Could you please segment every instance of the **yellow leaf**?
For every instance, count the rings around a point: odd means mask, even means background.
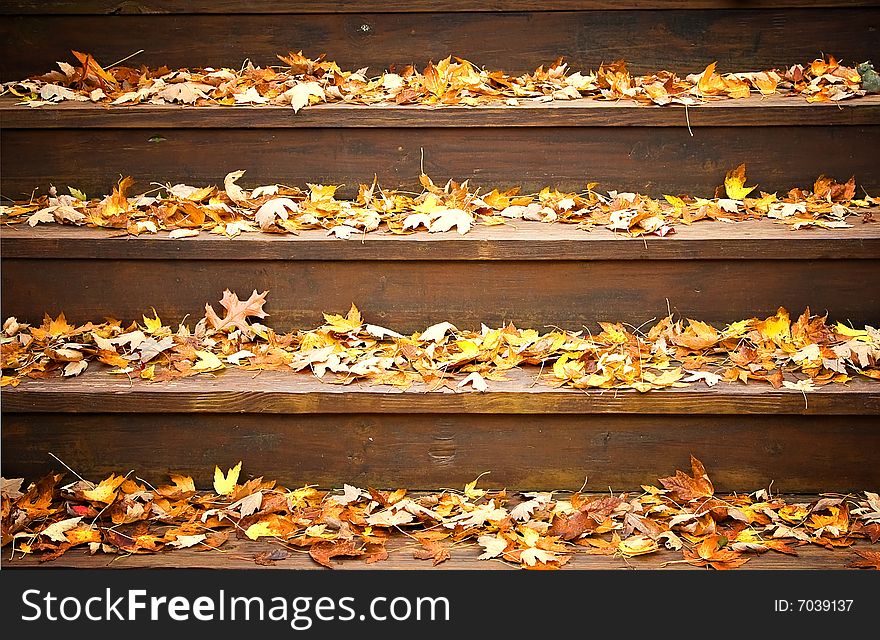
[[[724,182],[726,191],[728,198],[736,200],[741,200],[755,189],[757,186],[745,187],[746,177],[745,173],[746,167],[744,163],[727,173]]]
[[[486,474],[481,474],[483,475],[477,477],[474,481],[465,485],[464,489],[464,493],[467,498],[473,500],[481,497],[485,494],[485,490],[475,488],[477,483],[481,477]]]
[[[272,527],[273,522],[261,521],[248,527],[245,532],[248,537],[252,540],[256,540],[260,537],[273,537],[279,534]]]
[[[838,322],[835,328],[835,332],[842,335],[859,339],[866,341],[870,341],[870,337],[867,331],[863,330],[857,330]]]
[[[618,548],[619,552],[624,555],[629,557],[652,553],[659,549],[657,542],[645,536],[640,535],[633,536],[619,543]]]
[[[83,491],[83,495],[87,500],[107,504],[112,503],[116,498],[116,490],[125,480],[125,476],[112,474],[111,476],[104,480],[93,489]]]
[[[154,317],[150,318],[145,315],[143,315],[144,326],[146,327],[146,331],[151,334],[154,333],[162,327],[162,322],[158,316],[154,308],[152,309]]]
[[[775,316],[770,317],[763,321],[756,323],[756,328],[762,335],[765,339],[772,340],[777,342],[781,339],[786,339],[790,337],[790,318],[786,309],[780,307]]]
[[[229,495],[234,491],[241,470],[242,462],[240,461],[236,466],[231,468],[225,476],[219,467],[215,466],[214,479],[214,490],[219,495]]]
[[[151,365],[144,369],[140,374],[140,378],[147,380],[152,380],[155,376],[155,365]]]
[[[678,209],[686,207],[686,204],[682,199],[675,196],[663,195],[666,201]]]
[[[192,368],[193,371],[204,372],[209,372],[224,369],[225,365],[221,361],[218,356],[211,352],[207,351],[197,350],[196,353],[198,360]]]

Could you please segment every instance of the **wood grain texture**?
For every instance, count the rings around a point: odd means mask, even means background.
[[[345,69],[369,66],[374,74],[390,65],[423,64],[453,54],[490,67],[521,74],[564,55],[574,68],[593,69],[601,63],[623,58],[631,61],[633,72],[642,73],[665,68],[681,73],[698,72],[717,59],[721,71],[744,71],[808,62],[825,51],[854,64],[870,58],[880,49],[879,9],[873,6],[833,9],[703,9],[471,13],[407,13],[293,14],[282,17],[266,14],[172,16],[168,15],[12,15],[0,22],[0,80],[7,81],[48,71],[59,60],[71,60],[70,49],[90,52],[106,66],[144,48],[129,64],[239,67],[247,57],[259,65],[278,63],[275,55],[293,48],[313,57],[325,52]]]
[[[257,0],[244,4],[235,0],[194,0],[183,3],[178,0],[7,0],[0,8],[0,14],[76,15],[173,14],[283,14],[314,13],[435,12],[438,4],[433,0],[311,0],[292,2],[281,0]],[[877,4],[868,0],[596,0],[493,0],[489,2],[481,0],[454,0],[443,5],[444,12],[494,12],[657,9],[739,9],[828,7],[853,7],[872,6]]]
[[[4,259],[27,258],[118,260],[286,260],[319,261],[354,260],[398,261],[467,260],[486,261],[509,260],[539,261],[572,260],[589,262],[620,259],[654,261],[710,258],[737,260],[817,260],[872,259],[880,255],[880,223],[864,223],[853,216],[850,229],[802,229],[794,232],[786,225],[766,220],[752,220],[734,224],[706,222],[675,225],[675,232],[664,237],[648,236],[633,238],[599,227],[587,232],[567,225],[519,221],[500,226],[474,226],[466,235],[450,232],[403,235],[376,231],[343,242],[322,230],[307,230],[295,235],[248,233],[231,239],[207,232],[186,240],[169,238],[167,232],[135,236],[121,235],[115,230],[41,224],[33,228],[18,224],[0,229],[0,254]]]
[[[266,128],[332,127],[339,128],[382,127],[565,127],[601,126],[680,127],[690,124],[691,129],[708,126],[819,126],[880,124],[880,95],[870,95],[836,103],[810,103],[798,96],[723,100],[687,107],[682,105],[648,106],[630,102],[617,102],[583,99],[546,103],[524,102],[518,106],[422,106],[322,104],[309,107],[296,114],[288,107],[187,107],[176,105],[135,105],[112,107],[90,103],[72,102],[34,108],[19,104],[9,97],[0,98],[0,120],[7,129],[77,128],[129,128],[152,129],[179,128]]]
[[[154,307],[166,322],[176,323],[188,315],[191,323],[203,315],[205,302],[217,303],[225,287],[246,296],[254,289],[270,291],[267,309],[273,327],[284,330],[315,327],[323,323],[321,312],[345,313],[354,301],[369,321],[404,332],[419,331],[444,319],[463,329],[479,329],[481,322],[494,327],[510,321],[523,328],[563,327],[572,330],[595,329],[598,321],[626,321],[638,326],[673,312],[719,325],[747,317],[768,317],[781,305],[798,315],[808,305],[813,313],[829,312],[834,320],[876,326],[880,313],[880,260],[870,260],[634,260],[622,249],[618,259],[589,261],[459,260],[412,261],[183,259],[163,261],[138,259],[114,260],[38,258],[4,259],[2,267],[2,304],[4,316],[14,315],[22,322],[40,322],[45,314],[65,313],[72,322],[96,321],[110,314],[129,322]],[[222,250],[234,255],[237,247],[234,240]]]
[[[812,186],[817,175],[828,173],[843,181],[854,175],[861,186],[873,194],[880,188],[875,149],[880,148],[880,124],[837,127],[702,127],[689,134],[686,127],[486,127],[477,132],[469,128],[363,128],[243,129],[239,128],[171,129],[4,129],[0,145],[3,196],[28,199],[35,188],[75,186],[89,194],[109,193],[121,174],[135,177],[135,189],[149,189],[152,181],[195,184],[219,184],[230,170],[247,169],[244,186],[277,182],[302,185],[306,183],[345,184],[339,194],[356,194],[359,182],[371,182],[376,174],[383,187],[421,190],[417,179],[421,166],[437,182],[469,179],[472,185],[490,188],[520,185],[527,194],[549,185],[565,190],[582,190],[588,181],[597,181],[602,189],[634,191],[656,196],[669,192],[711,196],[729,169],[747,161],[750,182],[769,192]]]
[[[417,385],[406,391],[358,382],[343,385],[320,379],[307,372],[274,371],[250,372],[234,368],[215,375],[201,375],[163,383],[149,383],[93,369],[75,378],[53,378],[39,381],[25,380],[17,387],[4,390],[4,411],[10,413],[91,413],[99,406],[101,412],[135,414],[147,411],[154,414],[185,412],[211,414],[333,414],[374,413],[402,415],[447,414],[654,414],[699,414],[704,416],[753,415],[775,422],[785,415],[838,416],[862,416],[880,413],[880,383],[862,377],[843,384],[825,385],[807,395],[785,388],[777,390],[766,384],[719,384],[712,388],[698,385],[640,393],[633,390],[588,390],[556,389],[537,382],[541,370],[534,366],[510,371],[506,382],[490,382],[490,391],[485,393],[444,390]]]
[[[85,477],[96,480],[129,469],[153,484],[163,481],[171,471],[194,476],[197,486],[209,486],[215,463],[225,469],[242,460],[245,473],[264,475],[291,487],[313,484],[327,488],[348,484],[423,489],[463,485],[487,470],[492,472],[485,484],[519,490],[577,490],[589,477],[588,490],[630,490],[687,467],[691,453],[703,461],[718,491],[752,491],[772,484],[775,491],[855,491],[878,487],[880,474],[876,461],[880,445],[880,418],[875,410],[871,415],[769,415],[759,413],[696,415],[686,401],[672,414],[555,414],[549,406],[540,416],[518,413],[489,414],[468,410],[450,413],[421,413],[425,401],[413,403],[408,413],[394,414],[385,411],[386,403],[373,402],[368,413],[323,413],[321,408],[338,409],[325,401],[306,414],[251,413],[262,405],[255,401],[244,414],[193,412],[185,401],[175,403],[180,413],[158,413],[146,399],[130,413],[15,413],[12,406],[3,414],[2,461],[5,476],[34,478],[60,467],[50,451]],[[85,395],[80,406],[92,410],[102,406],[100,397]],[[713,411],[721,393],[703,392],[707,399],[701,409]],[[172,407],[153,395],[152,403]],[[14,399],[18,391],[3,394]]]
[[[307,554],[291,553],[288,558],[270,567],[258,566],[253,559],[259,554],[282,548],[277,542],[238,540],[233,537],[222,548],[221,552],[203,552],[187,549],[150,555],[137,554],[116,556],[105,554],[89,555],[85,549],[75,549],[53,561],[41,564],[35,557],[4,559],[4,569],[109,569],[170,568],[302,570],[327,570],[311,560]],[[843,570],[856,556],[852,549],[872,549],[866,542],[859,541],[855,546],[830,552],[816,545],[798,547],[798,556],[769,552],[759,555],[750,555],[748,562],[737,571],[762,570]],[[705,570],[685,563],[664,564],[670,561],[681,560],[681,554],[665,550],[652,554],[626,559],[620,557],[592,555],[577,552],[566,566],[566,570],[611,570],[632,569],[676,571]],[[426,570],[426,561],[414,559],[412,541],[400,537],[388,542],[389,559],[381,562],[366,565],[362,558],[337,558],[333,560],[335,569],[376,570]],[[483,549],[467,544],[451,547],[451,558],[430,571],[467,570],[489,571],[500,570],[520,571],[518,567],[497,560],[483,561],[477,559]],[[815,496],[798,496],[804,502],[815,500]]]

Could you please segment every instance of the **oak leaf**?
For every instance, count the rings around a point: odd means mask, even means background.
[[[246,301],[241,301],[236,294],[226,288],[220,303],[226,310],[226,315],[221,319],[210,304],[206,304],[205,309],[207,322],[216,330],[222,330],[231,326],[240,330],[247,336],[253,335],[252,328],[245,319],[249,317],[266,318],[268,314],[263,309],[268,291],[258,294],[256,289]]]

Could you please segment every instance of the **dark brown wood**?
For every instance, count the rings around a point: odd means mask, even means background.
[[[35,229],[21,224],[0,228],[0,255],[7,260],[15,258],[37,259],[51,256],[57,259],[142,260],[291,260],[314,261],[358,260],[404,261],[459,260],[495,261],[500,260],[549,261],[560,260],[594,261],[619,259],[625,255],[628,260],[748,259],[773,260],[789,259],[814,260],[871,259],[880,255],[880,223],[863,223],[861,218],[850,217],[850,229],[803,229],[794,231],[787,225],[768,220],[755,220],[734,224],[707,222],[675,225],[675,232],[664,237],[648,236],[634,238],[599,227],[587,232],[568,225],[518,221],[500,226],[475,225],[465,236],[452,232],[399,235],[381,231],[363,234],[344,242],[321,230],[307,230],[295,235],[246,233],[231,239],[206,232],[196,237],[174,240],[165,232],[135,236],[120,235],[118,230],[40,224]]]
[[[231,538],[218,553],[185,549],[150,555],[135,554],[118,556],[106,554],[89,555],[85,549],[73,549],[54,561],[41,563],[34,557],[4,558],[3,569],[46,569],[61,568],[84,569],[187,568],[218,569],[266,569],[253,561],[258,554],[282,548],[278,542],[241,540]],[[857,557],[852,549],[870,549],[866,542],[859,541],[854,547],[829,551],[816,545],[798,547],[798,556],[769,552],[753,556],[738,570],[847,570],[847,564]],[[682,553],[663,550],[652,554],[627,559],[613,556],[589,555],[573,547],[574,555],[566,566],[566,570],[618,570],[623,569],[704,570],[680,561]],[[360,558],[337,558],[333,560],[335,569],[380,570],[425,570],[427,562],[413,558],[413,542],[401,535],[388,542],[389,559],[368,565]],[[469,542],[451,546],[451,558],[436,567],[430,567],[430,571],[461,570],[519,570],[519,567],[498,560],[480,561],[478,557],[482,549]],[[325,570],[306,554],[293,552],[286,558],[268,569]],[[803,503],[815,500],[814,496],[803,496]]]
[[[7,97],[0,100],[0,121],[6,129],[79,128],[284,128],[317,127],[353,128],[364,127],[573,127],[594,126],[683,127],[729,126],[733,127],[811,125],[867,125],[880,123],[880,95],[872,95],[837,103],[810,103],[798,96],[724,100],[688,107],[682,105],[646,106],[631,102],[616,102],[587,99],[546,103],[524,102],[518,106],[416,106],[325,104],[309,107],[296,114],[288,107],[184,107],[172,105],[134,105],[115,107],[77,102],[31,108]]]
[[[321,13],[431,12],[437,10],[437,3],[431,0],[308,0],[301,2],[289,2],[282,0],[256,0],[246,4],[233,0],[199,0],[184,2],[177,0],[9,0],[0,7],[0,14],[85,15],[163,14],[249,14],[272,13],[276,14]],[[456,0],[443,4],[444,12],[557,11],[584,10],[677,9],[736,9],[828,7],[850,7],[873,6],[877,3],[866,0],[596,0],[493,0],[489,2],[478,0]]]
[[[564,55],[574,68],[588,69],[619,58],[629,59],[637,74],[664,68],[683,73],[698,72],[717,59],[720,71],[743,71],[808,62],[825,51],[854,64],[873,57],[880,48],[878,8],[800,9],[710,9],[588,11],[551,11],[484,13],[376,13],[272,15],[192,15],[182,19],[175,15],[61,16],[8,16],[0,25],[0,42],[4,42],[0,62],[0,80],[7,81],[48,71],[59,60],[72,60],[70,49],[92,52],[105,66],[145,49],[128,64],[183,66],[240,66],[246,57],[261,65],[278,63],[275,55],[294,48],[314,57],[324,52],[344,68],[355,69],[368,65],[375,73],[390,65],[423,64],[454,54],[488,66],[520,74]],[[237,37],[222,37],[231,30]]]
[[[325,381],[308,373],[285,371],[250,372],[233,368],[218,374],[196,376],[163,383],[150,383],[93,369],[76,378],[53,378],[37,381],[25,380],[17,387],[4,390],[4,412],[91,413],[99,407],[103,413],[162,413],[349,414],[357,413],[470,415],[483,414],[686,414],[760,416],[774,415],[774,424],[784,415],[876,415],[880,409],[880,383],[864,378],[820,387],[807,395],[784,388],[777,390],[766,384],[721,383],[711,388],[701,384],[642,393],[631,390],[588,390],[557,389],[538,382],[539,367],[527,367],[509,372],[508,380],[490,382],[490,392],[451,391],[416,385],[406,391],[359,382],[334,384],[329,376]]]
[[[634,260],[622,244],[619,259],[590,261],[558,260],[431,261],[335,260],[224,260],[188,259],[164,261],[136,259],[118,261],[46,258],[3,260],[2,271],[2,304],[4,316],[15,315],[22,321],[39,323],[45,314],[65,313],[69,320],[79,322],[98,320],[109,314],[130,322],[152,307],[168,322],[177,322],[187,315],[192,323],[204,314],[204,302],[216,303],[225,287],[246,296],[254,289],[270,291],[267,308],[274,328],[310,328],[323,323],[321,312],[346,312],[354,301],[370,322],[408,333],[446,319],[463,329],[512,322],[521,327],[558,326],[576,330],[603,320],[629,322],[637,326],[666,315],[668,310],[718,325],[747,317],[772,315],[780,305],[799,315],[807,305],[815,313],[830,312],[832,319],[876,326],[880,311],[880,261],[843,259],[822,261],[790,259],[756,260]],[[222,251],[235,256],[237,240],[230,240]]]
[[[486,471],[492,471],[485,485],[521,490],[578,489],[588,477],[588,490],[632,490],[678,468],[687,469],[691,453],[703,461],[719,491],[753,491],[771,484],[776,491],[852,491],[876,488],[880,482],[876,460],[880,445],[877,391],[837,393],[836,408],[846,412],[861,404],[862,415],[828,415],[831,393],[808,395],[815,409],[810,415],[777,413],[804,407],[803,395],[755,392],[732,394],[714,389],[691,392],[692,400],[679,399],[681,392],[648,392],[654,401],[625,395],[614,403],[619,407],[647,402],[663,406],[672,413],[592,413],[593,400],[575,401],[584,411],[556,413],[551,402],[509,399],[504,413],[480,413],[479,407],[500,408],[491,393],[456,401],[461,396],[407,394],[396,403],[374,391],[359,402],[318,393],[299,399],[306,413],[278,414],[257,393],[241,391],[224,408],[204,390],[199,400],[168,392],[117,391],[115,395],[141,399],[127,402],[129,413],[90,413],[97,409],[111,411],[122,403],[109,393],[86,393],[63,402],[33,401],[30,407],[66,412],[20,413],[22,391],[3,392],[2,462],[5,476],[34,478],[60,466],[50,452],[83,476],[97,480],[115,472],[131,470],[155,485],[173,471],[193,475],[198,486],[209,486],[215,464],[225,468],[243,460],[245,473],[275,478],[287,486],[340,487],[344,481],[355,485],[423,489],[463,485]],[[341,412],[343,407],[364,408],[366,412]],[[727,413],[735,406],[746,410],[738,415]],[[522,413],[532,407],[541,414]],[[87,413],[69,412],[77,406]],[[237,405],[247,413],[231,411]]]
[[[35,188],[75,186],[89,194],[108,194],[121,174],[136,178],[135,188],[148,189],[153,181],[201,185],[221,183],[228,171],[248,169],[243,185],[269,184],[344,183],[341,194],[356,193],[358,184],[378,178],[383,187],[419,189],[418,177],[421,166],[436,181],[471,179],[471,184],[487,188],[519,185],[528,193],[550,185],[565,190],[581,190],[588,181],[597,181],[601,188],[650,194],[677,193],[711,196],[728,170],[746,161],[750,181],[768,192],[787,190],[795,186],[810,187],[817,176],[826,172],[843,181],[854,175],[862,187],[875,194],[880,187],[875,149],[880,147],[880,125],[838,127],[702,127],[691,136],[686,127],[488,127],[477,131],[467,128],[154,129],[5,129],[0,143],[0,167],[3,196],[28,199]]]

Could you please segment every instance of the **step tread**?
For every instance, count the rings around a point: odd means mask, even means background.
[[[166,232],[136,236],[119,235],[118,230],[52,225],[29,228],[19,225],[5,226],[0,233],[0,252],[4,258],[41,258],[45,257],[110,260],[122,259],[293,260],[594,260],[755,259],[830,259],[874,258],[880,254],[880,223],[864,223],[853,217],[851,229],[813,229],[791,230],[788,226],[767,220],[751,220],[733,224],[710,221],[676,225],[675,232],[664,237],[651,236],[631,237],[599,227],[589,232],[561,224],[519,221],[497,226],[475,225],[466,235],[451,232],[398,235],[378,230],[343,242],[321,229],[309,230],[295,234],[245,233],[232,239],[206,232],[191,238],[171,239]]]
[[[141,0],[130,7],[120,0],[93,0],[72,2],[68,0],[10,0],[0,6],[0,14],[32,14],[47,15],[70,14],[86,15],[146,13],[197,14],[237,14],[242,13],[293,14],[297,13],[432,12],[438,10],[434,0],[387,0],[381,3],[352,0],[309,0],[305,2],[290,2],[283,0],[265,0],[256,4],[243,4],[235,0],[197,0],[183,4],[166,0]],[[495,0],[490,4],[480,0],[460,0],[443,8],[444,12],[494,12],[595,10],[743,8],[756,9],[767,8],[846,7],[873,6],[869,0],[749,0],[658,0],[654,1],[578,0]]]
[[[797,391],[760,384],[720,383],[711,388],[699,384],[640,393],[632,390],[595,390],[555,389],[535,381],[541,370],[537,366],[510,371],[506,382],[489,381],[490,391],[483,393],[447,390],[433,391],[425,385],[416,385],[407,390],[356,382],[346,385],[323,381],[308,373],[230,369],[214,376],[202,375],[161,383],[148,383],[92,369],[73,379],[24,380],[17,388],[4,389],[4,412],[31,412],[174,413],[390,413],[401,414],[424,413],[536,414],[547,413],[601,413],[800,414],[839,414],[860,415],[880,410],[880,383],[858,378],[846,384],[829,384],[805,395]]]
[[[40,563],[39,557],[29,556],[4,559],[4,568],[104,568],[127,569],[150,568],[259,569],[267,568],[280,569],[319,570],[323,569],[305,552],[294,547],[288,558],[268,567],[254,563],[258,554],[285,548],[281,544],[264,540],[250,541],[231,537],[218,551],[200,551],[190,548],[150,554],[113,555],[100,553],[91,556],[85,549],[73,549],[54,560]],[[385,543],[390,556],[384,561],[367,564],[360,558],[337,558],[332,561],[336,569],[402,570],[520,570],[517,566],[498,560],[478,560],[483,549],[469,541],[459,546],[452,545],[450,559],[433,568],[429,561],[415,559],[411,553],[418,545],[398,534]],[[873,548],[867,541],[859,540],[847,549],[829,550],[817,545],[797,546],[797,557],[773,552],[746,555],[750,559],[739,570],[846,569],[847,564],[858,557],[853,551]],[[629,558],[588,554],[573,546],[573,554],[565,569],[608,570],[631,569],[706,570],[683,562],[681,552],[662,550],[651,554]],[[820,497],[813,495],[784,496],[788,501],[811,502]]]
[[[521,105],[461,106],[321,104],[308,107],[296,114],[288,106],[228,106],[134,105],[112,107],[84,102],[69,102],[33,108],[19,104],[16,98],[0,97],[0,116],[5,128],[259,128],[333,127],[338,128],[389,127],[576,127],[593,126],[686,127],[724,126],[859,125],[880,123],[880,95],[869,95],[836,103],[809,103],[799,96],[779,96],[719,100],[686,108],[682,105],[653,106],[624,101],[614,102],[587,98],[541,103],[524,101]]]

